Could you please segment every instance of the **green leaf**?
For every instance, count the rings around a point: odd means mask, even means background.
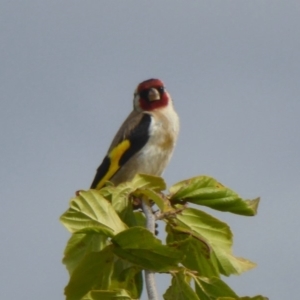
[[[172,277],[173,276],[171,285],[163,296],[165,300],[188,300],[186,299],[193,300],[200,300],[200,299],[190,286],[186,279],[187,279],[184,273],[182,271],[177,273],[172,274]]]
[[[111,237],[128,227],[122,222],[110,203],[96,190],[90,190],[88,191],[81,191],[79,196],[71,200],[70,207],[60,218],[61,221],[67,229],[73,233],[76,232],[86,233],[91,232],[98,232]]]
[[[115,263],[114,272],[112,278],[112,282],[110,288],[110,289],[115,290],[120,289],[124,289],[128,291],[132,297],[136,299],[140,298],[142,292],[143,286],[143,282],[142,273],[140,268],[135,266],[126,267],[129,263],[121,259],[118,259]]]
[[[134,189],[151,189],[155,191],[162,191],[166,189],[166,184],[163,178],[156,176],[145,174],[137,174],[130,183],[133,188],[134,186]]]
[[[208,278],[197,276],[192,277],[194,278],[196,286],[196,291],[200,299],[209,300],[216,300],[220,298],[218,297],[227,297],[235,299],[238,297],[232,289],[224,282],[219,278]]]
[[[181,263],[186,267],[191,270],[197,271],[199,275],[207,277],[216,277],[220,275],[218,267],[218,262],[214,256],[210,257],[210,253],[207,253],[207,248],[202,242],[197,239],[182,233],[180,238],[180,234],[175,234],[174,239],[178,240],[171,245],[175,247],[182,252],[186,254],[184,259]]]
[[[143,282],[141,268],[134,266],[129,262],[122,259],[116,256],[115,256],[113,272],[111,278],[111,283],[109,289],[112,290],[117,290],[124,289],[134,298],[140,298],[141,292],[142,294]]]
[[[83,258],[84,256],[90,252],[97,252],[103,249],[107,244],[107,237],[103,235],[96,233],[90,233],[86,234],[82,233],[75,233],[70,238],[65,249],[64,254],[63,262],[66,266],[70,274],[70,276]]]
[[[71,276],[68,284],[65,289],[66,300],[79,300],[87,293],[92,289],[103,289],[105,290],[109,288],[112,271],[113,271],[114,255],[112,251],[112,246],[108,246],[99,252],[92,252],[87,254],[79,264],[73,272]]]
[[[135,211],[134,214],[135,219],[137,226],[142,227],[146,227],[146,218],[143,212],[139,211]]]
[[[111,240],[114,245],[113,251],[116,255],[124,259],[145,269],[160,272],[172,269],[183,259],[184,255],[179,251],[166,245],[162,245],[161,241],[152,235],[147,229],[140,227],[133,227],[120,233]]]
[[[261,296],[262,295],[257,295],[259,296],[249,297],[243,297],[236,299],[239,300],[269,300],[269,298]],[[221,298],[220,300],[222,300]]]
[[[219,270],[223,274],[227,276],[231,274],[238,274],[251,269],[255,266],[255,264],[246,259],[234,257],[232,254],[232,234],[227,224],[199,210],[189,208],[184,210],[181,214],[177,215],[177,226],[186,228],[191,231],[194,235],[198,235],[206,240],[212,251],[211,255],[212,259],[217,261]]]
[[[154,191],[150,189],[137,189],[134,193],[138,198],[146,197],[146,199],[154,201],[156,205],[157,205],[161,212],[167,212],[172,210],[172,208],[169,201],[164,199],[161,195]]]
[[[125,199],[127,198],[130,193],[134,191],[134,189],[130,183],[131,182],[125,182],[123,183],[122,183],[117,186],[111,185],[113,186],[106,186],[100,189],[99,191],[103,197],[111,202],[111,203],[120,198]]]
[[[120,184],[117,186],[107,186],[103,188],[99,191],[104,198],[108,200],[109,200],[112,205],[112,206],[118,214],[122,221],[130,227],[132,226],[136,226],[135,219],[133,215],[132,203],[131,202],[130,197],[130,193],[132,193],[135,189],[131,186],[130,182],[127,182]]]
[[[100,291],[95,290],[93,291],[92,291],[81,300],[130,300],[132,299],[126,290],[118,290],[114,291],[106,290],[108,291],[102,290],[98,290]]]
[[[258,295],[260,296],[250,297],[239,297],[235,298],[229,297],[219,297],[215,300],[268,300],[270,299],[265,297]]]
[[[207,258],[210,258],[211,248],[209,244],[205,238],[198,233],[188,228],[181,226],[178,225],[178,223],[177,221],[177,225],[170,228],[172,228],[172,232],[176,241],[178,238],[178,234],[183,234],[185,235],[184,238],[180,238],[180,240],[184,239],[187,237],[185,236],[190,236],[196,239],[200,242],[202,243],[203,252]],[[169,224],[173,224],[173,220],[168,220]]]
[[[136,226],[135,219],[133,215],[133,211],[130,196],[134,196],[139,198],[142,194],[143,195],[152,200],[160,207],[165,207],[166,205],[165,201],[156,191],[166,190],[166,185],[163,179],[159,177],[143,174],[137,174],[131,182],[126,182],[122,183],[117,186],[107,186],[103,188],[99,191],[103,197],[110,201],[113,207],[116,211],[124,223],[126,223],[129,227]]]
[[[224,211],[247,216],[252,216],[256,214],[259,202],[259,198],[252,200],[245,200],[240,197],[237,193],[228,188],[224,186],[213,178],[206,176],[199,176],[186,180],[182,181],[174,185],[170,188],[171,195],[170,201],[185,201],[200,205],[206,206],[217,210]]]

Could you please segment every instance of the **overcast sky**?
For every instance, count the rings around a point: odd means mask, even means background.
[[[1,199],[0,220],[1,245],[0,250],[0,299],[63,299],[63,289],[69,278],[61,259],[69,234],[58,221],[59,217],[67,208],[68,202],[76,190],[88,188],[115,132],[132,108],[133,91],[139,82],[152,77],[161,78],[172,96],[181,121],[181,132],[174,156],[164,175],[168,184],[200,174],[211,175],[246,198],[262,197],[258,215],[250,218],[224,213],[211,213],[230,224],[234,234],[234,253],[256,262],[258,267],[240,276],[231,277],[227,282],[240,295],[264,294],[272,300],[295,299],[299,296],[300,204],[299,193],[300,153],[300,0],[196,1],[69,1],[43,0],[11,1],[2,0],[0,4],[0,134],[1,143],[0,194]],[[160,294],[169,285],[169,277],[163,277],[159,282]]]

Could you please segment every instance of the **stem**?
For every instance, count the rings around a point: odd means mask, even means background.
[[[159,300],[154,276],[155,274],[154,272],[147,270],[145,270],[145,278],[146,286],[148,297],[149,300]],[[142,208],[144,213],[146,217],[146,227],[153,235],[155,232],[155,217],[152,211],[152,209],[149,203],[146,199],[142,199]]]

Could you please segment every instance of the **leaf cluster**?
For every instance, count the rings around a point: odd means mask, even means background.
[[[199,299],[204,300],[259,300],[268,299],[261,296],[251,297],[240,297],[221,279],[221,275],[239,274],[252,268],[256,265],[247,259],[234,256],[232,252],[232,232],[227,224],[200,210],[189,207],[188,203],[205,206],[218,210],[246,216],[254,216],[257,211],[259,199],[245,200],[233,191],[209,176],[199,176],[174,184],[167,193],[164,180],[159,177],[139,174],[131,181],[116,186],[108,185],[100,190],[81,191],[78,196],[71,200],[69,209],[59,219],[72,234],[65,249],[63,261],[70,275],[70,280],[65,289],[66,300],[140,299],[143,287],[142,271],[146,269],[154,272],[170,274],[172,278],[170,286],[162,297],[167,300]],[[145,228],[145,215],[140,211],[134,211],[131,204],[140,201],[149,201],[157,206],[156,218],[165,224],[167,235],[165,244]]]

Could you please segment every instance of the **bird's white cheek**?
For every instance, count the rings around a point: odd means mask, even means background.
[[[143,110],[142,109],[140,106],[140,99],[138,95],[137,94],[134,98],[133,102],[134,108],[134,110],[139,112]]]

